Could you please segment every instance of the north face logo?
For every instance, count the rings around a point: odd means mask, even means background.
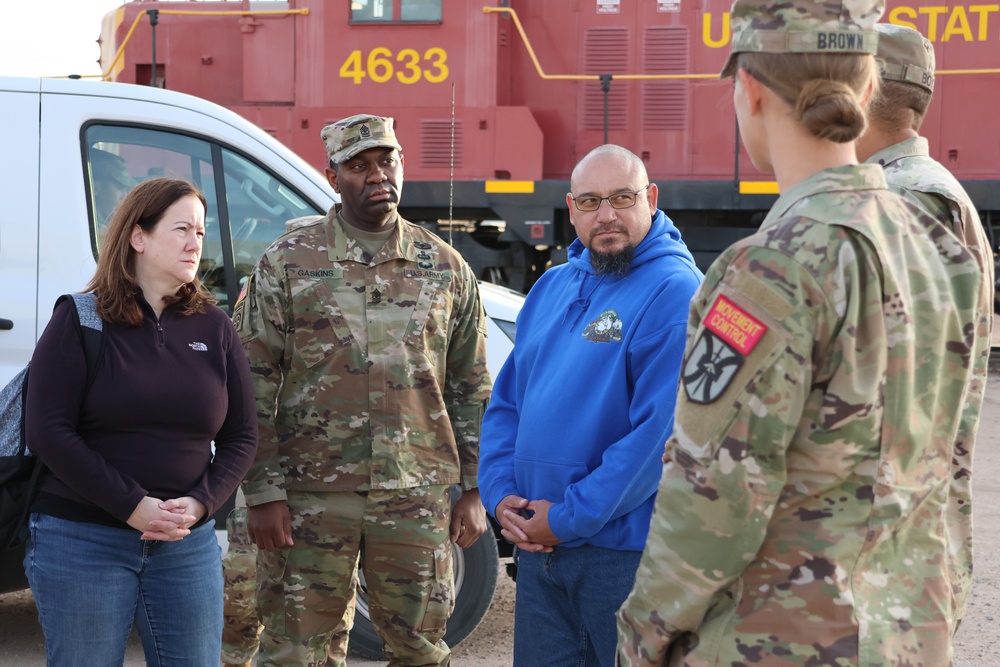
[[[193,342],[189,343],[189,347],[194,350],[203,352],[208,351],[206,344],[199,342]]]

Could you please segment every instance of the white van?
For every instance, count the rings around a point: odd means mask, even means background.
[[[0,78],[0,143],[5,149],[0,166],[0,350],[0,387],[26,364],[60,294],[81,291],[92,277],[106,219],[108,193],[152,177],[169,176],[190,180],[204,192],[208,205],[200,276],[224,309],[231,309],[246,278],[265,249],[284,229],[288,219],[325,214],[337,198],[323,175],[256,126],[231,111],[192,96],[149,87],[77,80]],[[494,541],[484,538],[456,559],[457,583],[476,582],[457,591],[457,611],[448,629],[452,645],[472,631],[490,604],[496,579],[497,549]],[[523,296],[484,284],[483,295],[488,314],[490,368],[497,373],[512,346],[513,324]],[[26,587],[20,563],[0,553],[0,592]],[[355,631],[378,640],[361,613]],[[358,649],[367,643],[359,636]],[[225,527],[217,514],[217,527]]]
[[[208,200],[207,229],[200,274],[225,309],[237,299],[242,279],[272,240],[282,233],[286,219],[325,213],[336,197],[321,174],[253,124],[224,108],[190,96],[141,86],[72,80],[0,78],[0,139],[5,155],[0,167],[0,278],[7,287],[0,301],[0,382],[6,382],[29,358],[35,342],[49,318],[52,305],[60,294],[82,289],[92,276],[104,221],[94,199],[106,175],[99,172],[109,153],[135,183],[162,174],[190,180],[203,190]]]

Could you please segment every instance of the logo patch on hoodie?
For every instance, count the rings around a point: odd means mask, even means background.
[[[622,331],[623,323],[614,309],[606,310],[596,319],[586,326],[581,336],[591,342],[599,343],[622,342]]]
[[[194,350],[203,352],[208,351],[206,344],[202,342],[193,342],[189,343],[189,347]]]

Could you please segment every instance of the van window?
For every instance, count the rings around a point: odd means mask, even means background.
[[[292,219],[318,214],[317,210],[294,192],[284,183],[246,158],[223,148],[222,154],[234,260],[237,277],[241,285],[253,270],[266,248],[279,236],[285,232],[285,223]]]
[[[96,257],[113,208],[130,188],[145,179],[164,176],[189,180],[203,191],[207,201],[206,228],[199,277],[223,309],[232,310],[241,288],[267,246],[284,232],[285,220],[325,213],[299,196],[292,188],[256,163],[228,148],[205,139],[152,128],[94,124],[85,129],[86,184],[90,208],[93,246]]]

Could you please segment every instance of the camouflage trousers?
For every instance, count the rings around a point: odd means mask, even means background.
[[[245,507],[237,507],[228,516],[226,525],[229,544],[227,552],[223,559],[224,587],[224,622],[222,640],[222,663],[227,664],[242,665],[250,661],[258,650],[258,638],[261,628],[256,608],[255,597],[257,583],[256,570],[257,549],[250,540],[247,531]]]
[[[348,636],[353,623],[359,556],[366,583],[372,624],[381,637],[390,666],[449,666],[451,653],[443,640],[447,620],[454,608],[454,596],[449,525],[451,509],[448,485],[359,493],[288,492],[294,547],[258,553],[257,607],[264,629],[260,637],[260,667],[283,665],[346,667]]]

